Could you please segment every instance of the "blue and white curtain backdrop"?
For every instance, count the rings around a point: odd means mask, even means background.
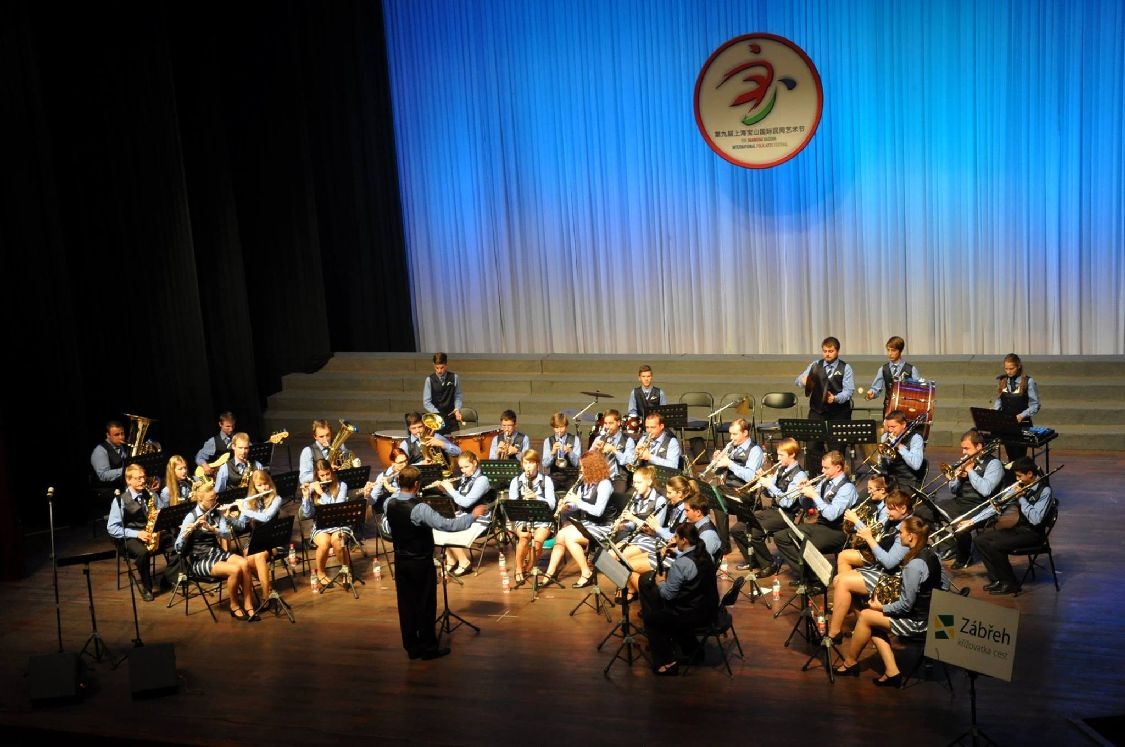
[[[815,354],[827,334],[841,338],[845,353],[879,354],[890,334],[905,336],[910,354],[1125,354],[1125,10],[1120,0],[903,1],[703,2],[696,0],[383,0],[418,349],[490,353]],[[693,85],[709,54],[732,37],[758,32],[785,36],[808,53],[823,79],[824,105],[820,128],[804,152],[774,168],[750,171],[728,163],[708,148],[694,122]]]

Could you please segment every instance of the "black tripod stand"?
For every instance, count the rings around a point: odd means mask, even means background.
[[[77,564],[84,564],[83,572],[86,577],[92,631],[83,648],[80,655],[89,655],[94,661],[100,662],[107,657],[110,661],[112,669],[116,669],[126,657],[116,658],[98,632],[90,572],[90,563],[115,557],[116,550],[108,550],[73,557],[60,560],[58,564],[62,566]],[[134,643],[139,646],[140,642],[138,627],[138,636]]]
[[[982,732],[977,725],[977,713],[975,683],[978,673],[972,670],[966,670],[969,678],[970,688],[971,718],[971,725],[968,730],[949,743],[949,747],[962,744],[966,739],[970,739],[969,744],[976,746],[981,744],[992,745],[998,744]]]
[[[443,609],[435,621],[438,626],[438,645],[439,649],[442,635],[450,633],[458,627],[465,624],[479,634],[480,628],[459,615],[450,611],[448,596],[448,580],[450,575],[446,566],[446,559],[447,545],[441,545],[441,552],[440,565],[438,571],[441,574]],[[453,577],[455,582],[464,584],[459,578]],[[451,619],[456,619],[458,623],[452,624]]]
[[[285,613],[291,623],[295,623],[295,618],[291,607],[277,592],[273,576],[273,565],[276,559],[274,553],[279,553],[291,537],[294,515],[278,516],[270,521],[256,526],[252,531],[247,550],[247,557],[253,557],[262,551],[267,553],[270,577],[270,593],[261,603],[255,612],[259,613],[268,608],[274,609],[275,617]],[[294,575],[294,568],[290,566],[286,556],[281,555],[280,559],[284,562],[291,582]]]
[[[616,652],[603,671],[604,675],[608,677],[609,670],[616,661],[622,660],[631,666],[637,658],[643,658],[651,665],[651,660],[637,639],[637,635],[643,635],[643,631],[638,629],[631,621],[629,609],[630,600],[627,591],[627,585],[633,569],[624,558],[619,555],[611,543],[603,543],[595,558],[595,568],[600,568],[616,584],[623,590],[621,605],[621,619],[599,644],[597,648],[600,651],[613,636],[620,636],[622,640]]]
[[[613,601],[604,594],[600,587],[597,559],[604,549],[605,545],[601,542],[578,520],[572,518],[572,523],[587,540],[589,544],[588,547],[596,547],[601,546],[603,550],[596,551],[590,572],[592,572],[590,590],[578,604],[571,610],[570,615],[574,616],[583,605],[588,606],[600,614],[604,614],[608,622],[613,621],[609,608],[615,605]],[[592,596],[594,601],[589,601]]]

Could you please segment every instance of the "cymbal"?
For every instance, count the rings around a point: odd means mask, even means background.
[[[596,398],[612,398],[613,395],[603,392],[595,390],[597,391],[585,391],[579,392],[582,394]]]

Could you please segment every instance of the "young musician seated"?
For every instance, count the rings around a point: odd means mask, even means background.
[[[459,477],[441,481],[438,485],[442,493],[452,498],[457,507],[458,514],[472,510],[474,506],[483,502],[487,496],[491,487],[489,478],[481,472],[477,455],[471,451],[464,451],[458,457],[458,467],[461,473]],[[460,547],[447,547],[448,552],[457,565],[449,564],[445,571],[450,571],[457,576],[461,576],[468,572],[471,567],[471,562],[467,550]],[[482,521],[489,522],[489,514],[486,513]]]
[[[510,484],[508,497],[508,501],[539,501],[545,503],[553,510],[556,505],[556,497],[554,485],[551,476],[540,473],[540,453],[533,449],[525,453],[521,462],[523,472],[515,477]],[[515,555],[515,584],[517,588],[523,585],[537,562],[543,546],[550,535],[552,525],[551,521],[537,522],[528,522],[518,521],[513,523],[512,529],[517,539]]]
[[[602,519],[613,491],[606,460],[600,452],[588,451],[580,458],[579,477],[569,493],[556,505],[556,515],[561,525],[556,535],[545,578],[546,583],[559,584],[556,576],[559,566],[568,551],[580,568],[580,578],[571,588],[583,588],[592,584],[593,573],[586,558],[587,540],[576,526],[568,521],[571,517],[581,520],[589,533],[605,537],[612,525]]]
[[[277,494],[276,486],[270,473],[263,469],[256,469],[251,474],[251,482],[250,495],[240,503],[242,507],[236,523],[236,528],[244,528],[252,531],[257,525],[264,524],[276,518],[281,506],[282,500]],[[257,575],[261,587],[263,599],[268,599],[272,590],[269,564],[273,549],[259,552],[251,556],[246,554],[249,549],[249,542],[243,552],[253,573]]]
[[[184,518],[174,547],[190,565],[192,574],[198,577],[217,577],[226,579],[226,591],[230,606],[230,615],[237,620],[253,622],[260,619],[255,610],[249,562],[242,556],[231,552],[233,532],[224,513],[218,510],[216,493],[213,483],[204,481],[197,485],[193,495],[196,505]],[[241,608],[237,602],[241,598]]]
[[[666,506],[658,528],[654,529],[646,523],[642,525],[630,544],[622,551],[622,556],[633,570],[627,583],[628,588],[626,592],[630,601],[638,590],[640,576],[650,571],[655,571],[659,577],[664,575],[665,550],[672,542],[676,528],[686,520],[686,501],[699,499],[698,483],[681,475],[675,475],[668,480],[665,486],[666,498]]]
[[[645,573],[640,582],[642,614],[653,657],[653,670],[657,676],[670,676],[678,674],[679,664],[674,655],[674,645],[678,644],[684,657],[693,657],[699,649],[694,630],[711,623],[717,612],[719,598],[714,560],[703,546],[697,527],[687,522],[676,528],[674,558],[664,583],[656,584],[655,573]]]
[[[901,636],[915,636],[926,631],[931,598],[933,589],[948,589],[949,583],[937,555],[928,545],[930,525],[919,517],[912,516],[899,523],[899,543],[909,548],[903,564],[901,590],[897,599],[885,605],[874,598],[868,600],[866,609],[860,610],[849,646],[843,647],[843,662],[835,671],[841,676],[859,676],[858,658],[872,641],[884,665],[884,673],[872,681],[878,686],[897,687],[902,680],[888,635],[892,633]],[[842,641],[842,634],[838,634],[833,642],[839,645]]]
[[[320,458],[314,462],[315,481],[301,485],[302,498],[301,513],[304,517],[313,519],[312,539],[316,548],[315,559],[315,570],[319,579],[319,588],[322,593],[330,585],[331,580],[326,573],[326,566],[330,551],[334,551],[343,566],[342,572],[346,575],[348,571],[349,559],[348,542],[352,535],[352,527],[321,527],[316,520],[316,506],[346,502],[348,488],[346,483],[338,480],[336,473],[327,459]]]

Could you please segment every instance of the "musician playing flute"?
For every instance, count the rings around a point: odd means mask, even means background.
[[[1026,488],[1043,475],[1030,457],[1022,457],[1014,462],[1013,469],[1021,492],[1018,498],[1018,524],[1008,528],[992,527],[979,533],[975,541],[977,549],[984,563],[991,581],[984,589],[993,595],[1005,595],[1019,591],[1019,585],[1009,559],[1009,551],[1022,547],[1032,546],[1042,541],[1045,528],[1045,521],[1051,510],[1056,507],[1056,501],[1046,480],[1041,481],[1031,489]],[[995,516],[995,510],[990,504],[977,515],[966,520],[961,524],[965,529],[982,523]]]
[[[452,498],[457,507],[457,514],[470,511],[478,504],[483,503],[491,488],[490,479],[481,472],[477,455],[471,451],[462,451],[457,459],[460,476],[455,480],[443,480],[437,486],[444,494]],[[457,576],[461,576],[468,572],[471,567],[471,561],[465,548],[459,547],[447,547],[448,552],[452,560],[445,569]],[[479,520],[487,524],[491,516],[487,513]]]
[[[764,506],[754,513],[758,526],[748,528],[745,523],[740,522],[731,529],[731,538],[741,551],[745,562],[737,566],[738,570],[750,570],[761,576],[775,576],[780,569],[766,543],[767,534],[772,535],[787,528],[777,508],[793,513],[799,504],[800,493],[796,488],[809,479],[799,460],[800,448],[798,442],[792,438],[786,438],[779,442],[776,453],[779,466],[776,472],[761,479],[759,497]]]
[[[896,573],[911,549],[899,541],[898,526],[909,515],[912,499],[904,492],[897,489],[880,501],[883,511],[883,518],[874,520],[883,524],[882,539],[876,540],[873,534],[873,527],[864,523],[852,508],[845,512],[845,519],[855,524],[855,533],[870,548],[875,562],[868,563],[858,548],[847,548],[837,554],[837,574],[833,586],[833,613],[830,618],[828,633],[837,645],[841,642],[844,622],[852,610],[853,601],[870,597],[883,574]],[[869,491],[879,492],[881,488],[868,485]]]
[[[214,577],[225,578],[231,617],[239,621],[254,622],[260,619],[254,608],[252,582],[249,563],[243,556],[231,552],[233,533],[226,516],[215,510],[217,502],[216,490],[211,482],[204,481],[196,485],[193,495],[196,505],[183,519],[178,537],[175,542],[175,548],[190,565],[192,574],[197,577]]]
[[[266,523],[274,519],[279,512],[282,502],[271,474],[265,469],[256,469],[251,474],[250,495],[247,500],[241,502],[242,506],[236,524],[236,530],[240,528],[251,530],[256,525]],[[248,555],[243,551],[252,572],[256,574],[261,585],[262,598],[267,601],[272,591],[269,563],[273,550],[265,550],[253,555]]]
[[[959,468],[948,485],[954,497],[944,502],[941,507],[951,517],[960,516],[973,509],[995,493],[1000,486],[1004,475],[1003,466],[998,458],[985,451],[983,436],[973,428],[962,435],[960,443],[962,460]],[[951,569],[956,570],[964,569],[971,564],[972,536],[970,530],[955,533],[956,553]]]
[[[909,548],[903,564],[901,593],[897,599],[885,605],[875,599],[869,599],[866,608],[859,612],[850,643],[843,647],[843,663],[834,671],[841,676],[858,676],[860,669],[858,659],[869,642],[873,642],[885,668],[883,674],[872,679],[876,686],[899,687],[902,679],[888,635],[914,636],[926,631],[931,598],[933,589],[948,589],[949,581],[936,554],[928,545],[931,528],[927,521],[912,515],[900,523],[898,534],[899,542]]]
[[[604,538],[609,532],[611,525],[609,521],[603,518],[613,490],[606,461],[600,452],[588,451],[580,457],[579,477],[569,493],[562,499],[566,505],[556,506],[556,510],[566,511],[561,520],[565,521],[570,515],[578,517],[589,532]],[[592,584],[593,573],[586,558],[586,548],[589,542],[574,525],[568,522],[561,526],[556,535],[544,582],[558,584],[557,575],[559,566],[568,552],[578,565],[580,572],[580,579],[571,588],[583,588]]]
[[[534,500],[544,502],[553,510],[556,505],[556,491],[551,477],[540,472],[540,454],[533,449],[525,453],[521,462],[522,473],[514,477],[509,487],[508,500]],[[528,522],[518,521],[513,524],[512,529],[517,539],[515,555],[515,584],[517,588],[523,585],[538,559],[544,544],[550,535],[552,522]]]

